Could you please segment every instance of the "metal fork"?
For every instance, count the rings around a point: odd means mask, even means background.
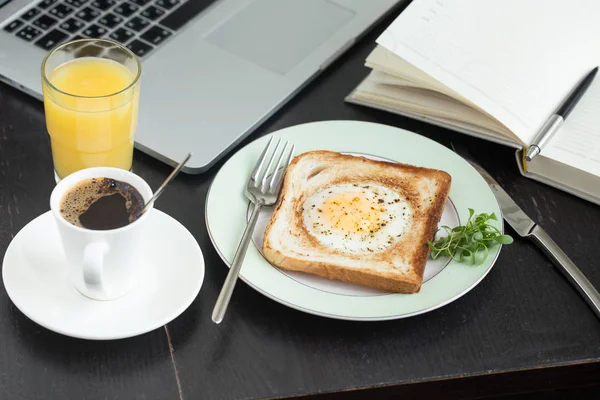
[[[273,206],[278,199],[284,174],[292,158],[294,150],[294,144],[288,149],[289,142],[283,142],[283,149],[279,152],[282,142],[280,138],[271,154],[270,150],[274,138],[272,137],[263,151],[253,170],[246,186],[245,193],[246,197],[252,202],[253,206],[251,215],[242,237],[241,241],[237,249],[230,269],[213,310],[212,317],[213,322],[220,323],[224,316],[235,286],[253,232],[258,219],[261,208],[265,206]],[[263,168],[267,164],[266,170]]]

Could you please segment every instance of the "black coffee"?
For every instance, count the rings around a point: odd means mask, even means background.
[[[135,221],[144,205],[144,200],[136,188],[125,182],[107,178],[93,178],[79,183],[68,191],[63,198],[60,205],[61,215],[71,224],[92,230],[106,230],[119,228],[127,225]]]

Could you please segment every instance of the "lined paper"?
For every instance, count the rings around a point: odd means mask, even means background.
[[[555,135],[541,153],[544,156],[585,171],[600,177],[600,76],[598,76],[569,116],[561,128]]]

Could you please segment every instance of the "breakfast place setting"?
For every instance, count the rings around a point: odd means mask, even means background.
[[[178,399],[359,398],[520,399],[593,398],[600,370],[600,280],[592,254],[597,246],[600,145],[597,74],[600,53],[565,44],[599,31],[589,16],[600,10],[594,1],[577,1],[571,17],[558,2],[547,2],[542,21],[529,24],[539,6],[532,1],[490,5],[475,1],[415,0],[377,0],[368,6],[349,1],[153,1],[0,0],[0,210],[2,258],[0,345],[1,349],[0,398]],[[522,35],[547,35],[532,48],[497,33],[509,23]],[[553,28],[559,22],[581,27],[560,40]],[[553,62],[554,42],[568,61]]]

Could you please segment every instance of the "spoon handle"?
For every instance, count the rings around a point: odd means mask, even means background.
[[[165,189],[168,184],[174,179],[181,170],[185,164],[191,157],[193,153],[188,153],[184,160],[182,160],[179,164],[171,173],[154,193],[152,197],[148,200],[140,214],[143,214],[147,209],[162,193]]]

